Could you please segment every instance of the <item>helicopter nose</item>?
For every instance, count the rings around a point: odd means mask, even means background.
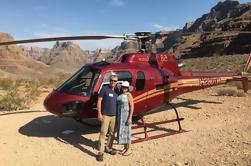
[[[44,102],[44,106],[46,110],[54,114],[59,115],[60,115],[60,112],[57,110],[59,110],[58,106],[59,108],[59,104],[56,104],[59,102],[55,99],[57,99],[57,93],[54,89],[45,99]]]
[[[60,108],[60,112],[61,112],[63,116],[67,116],[74,117],[82,110],[83,110],[84,106],[84,103],[81,101],[73,101],[65,103],[64,103],[61,109]]]
[[[77,115],[84,107],[84,102],[78,99],[75,99],[68,95],[55,90],[53,90],[46,98],[44,101],[44,106],[46,109],[48,111],[54,114],[61,116],[66,116],[73,117]]]

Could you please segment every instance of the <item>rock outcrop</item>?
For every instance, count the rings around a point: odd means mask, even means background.
[[[89,63],[93,61],[93,59],[90,55],[88,51],[85,51],[80,48],[80,46],[72,42],[56,42],[53,47],[52,49],[35,47],[22,47],[22,49],[25,55],[30,58],[40,61],[50,66],[51,66],[66,70],[71,70],[69,71],[75,70],[80,67],[87,63]]]
[[[184,58],[205,57],[228,54],[246,54],[251,52],[251,34],[243,34],[238,32],[245,31],[251,31],[251,3],[240,4],[238,1],[230,0],[225,0],[227,1],[220,2],[210,10],[210,12],[201,16],[201,17],[194,21],[186,23],[182,30],[178,30],[170,32],[157,32],[161,34],[166,34],[161,38],[156,40],[154,46],[158,52],[169,52],[173,53],[178,57]],[[117,58],[122,54],[130,52],[137,51],[137,43],[131,42],[125,42],[111,51],[115,58]]]
[[[64,73],[62,71],[51,67],[35,60],[29,58],[24,55],[22,50],[23,49],[18,46],[14,45],[9,45],[11,46],[0,46],[0,77],[3,78],[7,77],[10,78],[26,78],[30,79],[39,78],[51,78],[60,73]],[[8,41],[12,41],[13,39],[14,38],[10,35],[6,33],[0,33],[0,42]]]
[[[50,53],[50,49],[48,48],[44,48],[33,46],[19,46],[22,50],[23,53],[26,57],[40,61],[41,57],[44,56],[48,56]]]
[[[243,34],[238,32],[245,31],[251,31],[251,3],[241,4],[237,1],[229,0],[223,1],[225,2],[220,2],[215,6],[211,9],[210,13],[205,14],[194,22],[187,23],[184,27],[182,31],[176,31],[172,33],[163,41],[164,45],[163,49],[167,52],[173,52],[178,56],[183,58],[198,57],[210,56],[228,54],[240,54],[247,53],[251,52],[251,34]]]
[[[229,29],[234,30],[234,29],[239,30],[245,28],[250,22],[251,17],[250,16],[251,4],[241,4],[240,5],[238,1],[228,0],[227,0],[223,2],[220,2],[215,6],[211,9],[210,13],[205,14],[194,22],[193,24],[187,27],[187,26],[184,27],[184,31],[192,32],[201,31],[211,31],[220,30],[224,31],[231,30]]]
[[[75,44],[71,42],[56,42],[52,49],[51,49],[49,54],[45,54],[44,56],[41,56],[40,61],[44,62],[46,64],[54,66],[59,68],[74,69],[78,68],[89,62],[90,62],[89,58],[87,53],[80,48],[79,45]]]
[[[134,41],[125,41],[123,42],[122,42],[120,46],[118,46],[111,50],[111,52],[109,56],[107,57],[108,61],[114,61],[119,60],[122,55],[124,54],[136,52],[138,51],[138,42]]]

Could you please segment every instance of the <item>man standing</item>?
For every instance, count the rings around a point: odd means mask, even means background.
[[[106,152],[112,155],[115,155],[116,153],[112,148],[114,137],[115,124],[116,120],[117,103],[118,91],[116,88],[118,77],[115,75],[111,75],[110,79],[110,83],[109,86],[104,86],[100,92],[98,98],[97,104],[98,110],[98,120],[101,121],[101,127],[99,139],[99,151],[97,157],[96,156],[97,161],[103,161],[103,156],[105,151]],[[105,138],[108,131],[108,137],[107,144],[105,147]]]

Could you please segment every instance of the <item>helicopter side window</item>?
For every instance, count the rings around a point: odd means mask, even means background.
[[[118,75],[118,81],[128,81],[131,85],[132,77],[132,76],[130,72],[124,71],[120,71],[115,73]]]
[[[132,74],[130,72],[126,71],[111,71],[113,72],[109,72],[104,75],[104,78],[101,86],[99,90],[99,91],[101,90],[103,86],[108,86],[110,82],[110,76],[114,74],[116,74],[118,77],[118,84],[121,84],[123,80],[124,81],[128,81],[131,85],[132,79]]]
[[[112,74],[116,74],[118,77],[118,81],[128,81],[131,85],[132,77],[132,76],[130,72],[126,71],[112,71],[114,72],[109,72],[105,74],[104,78],[103,83],[109,83],[110,79],[110,77]]]
[[[144,89],[145,83],[145,76],[143,72],[142,71],[138,71],[140,72],[137,72],[136,85],[136,91],[139,91]]]

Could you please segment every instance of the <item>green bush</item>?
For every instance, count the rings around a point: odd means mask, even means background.
[[[28,108],[28,106],[31,102],[36,100],[40,95],[43,92],[40,90],[41,84],[42,83],[37,80],[16,80],[16,81],[5,79],[7,80],[1,80],[0,83],[0,87],[1,87],[3,91],[4,89],[3,94],[5,94],[1,96],[0,101],[0,110],[5,111],[12,111],[20,109]]]
[[[13,80],[7,79],[0,79],[0,86],[1,90],[8,90],[10,86],[13,82]]]
[[[239,91],[236,89],[228,88],[230,89],[221,89],[217,91],[217,94],[220,96],[229,96],[240,97],[244,97],[245,95],[245,93],[241,91]]]
[[[241,81],[234,81],[236,82],[231,82],[227,84],[231,86],[234,87],[235,87],[239,90],[243,90],[243,86]],[[251,88],[251,83],[250,81],[248,85],[250,91]]]
[[[33,101],[34,101],[41,95],[42,91],[41,92],[40,88],[42,85],[40,84],[42,83],[37,80],[31,80],[33,81],[28,81],[25,85],[25,90],[24,94],[25,100],[24,104],[27,105],[31,103]]]
[[[6,93],[0,100],[0,109],[3,110],[7,111],[16,110],[22,108],[23,108],[24,104],[24,98],[22,98],[18,89],[19,85],[20,84],[15,81],[9,81],[8,84],[4,84],[4,87],[6,91]]]
[[[245,97],[247,95],[243,92],[239,92],[241,91],[237,92],[236,96],[237,94],[237,97]]]

